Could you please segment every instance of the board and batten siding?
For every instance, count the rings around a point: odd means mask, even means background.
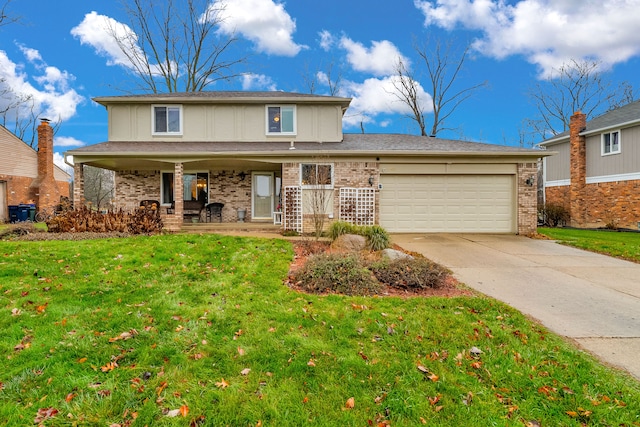
[[[587,179],[592,178],[616,176],[631,174],[640,174],[640,127],[621,129],[621,152],[618,154],[602,155],[601,146],[601,134],[593,135],[586,138],[586,173]]]
[[[183,135],[152,135],[152,104],[137,104],[121,105],[108,105],[109,141],[164,141],[217,142],[240,141],[254,142],[287,141],[338,142],[342,140],[342,112],[340,106],[296,104],[297,126],[297,135],[266,136],[266,120],[265,105],[214,105],[192,104],[174,104],[183,106]]]

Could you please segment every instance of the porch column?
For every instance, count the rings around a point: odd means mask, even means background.
[[[183,205],[184,195],[183,174],[184,168],[183,163],[175,163],[174,168],[174,193],[175,211],[174,213],[181,223],[183,219]]]
[[[73,205],[75,209],[77,209],[84,205],[85,201],[84,194],[84,169],[82,163],[75,163],[74,166],[74,171],[73,194]]]

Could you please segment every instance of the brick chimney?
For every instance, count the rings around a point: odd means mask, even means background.
[[[586,137],[580,134],[586,127],[586,115],[579,111],[570,117],[570,208],[571,226],[582,226],[585,222],[585,207],[584,195],[586,184]]]
[[[37,156],[38,176],[32,185],[35,191],[38,208],[53,208],[59,203],[60,197],[60,192],[54,177],[53,146],[53,130],[49,123],[49,119],[42,119],[40,124],[37,129],[38,139],[38,149]]]

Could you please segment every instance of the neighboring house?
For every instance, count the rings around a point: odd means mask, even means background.
[[[117,208],[136,209],[142,200],[159,200],[166,228],[173,230],[181,229],[184,216],[201,200],[210,203],[223,203],[221,222],[237,222],[240,210],[248,222],[282,222],[282,228],[311,232],[314,212],[311,201],[319,195],[326,199],[323,212],[328,222],[340,219],[361,224],[379,224],[392,232],[470,232],[533,233],[537,225],[536,184],[537,160],[550,153],[538,150],[397,134],[342,134],[342,118],[350,103],[349,98],[278,92],[199,92],[94,98],[108,111],[108,141],[68,151],[74,160],[74,203],[81,204],[83,196],[83,164],[114,170],[116,187],[115,203]]]
[[[640,225],[640,100],[604,114],[587,122],[584,114],[577,112],[571,117],[570,130],[543,142],[541,146],[559,154],[544,159],[544,182],[546,203],[561,204],[570,212],[570,225],[577,227],[616,227],[638,229]]]
[[[54,164],[53,157],[53,128],[44,120],[38,127],[38,151],[34,150],[4,127],[0,125],[0,222],[8,220],[8,206],[23,204],[36,204],[38,208],[52,208],[59,204],[61,196],[69,197],[69,187],[71,179],[71,175]]]

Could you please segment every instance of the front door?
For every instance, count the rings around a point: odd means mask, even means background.
[[[274,172],[254,172],[252,175],[252,219],[272,219],[274,202]]]

